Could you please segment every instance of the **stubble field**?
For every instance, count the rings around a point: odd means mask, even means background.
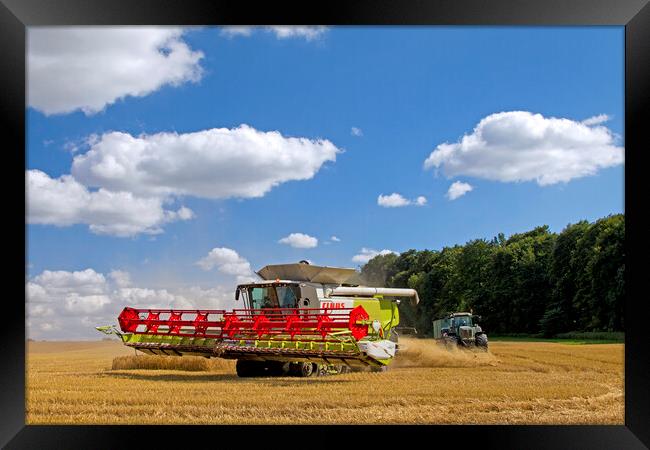
[[[402,340],[405,350],[389,371],[379,373],[363,372],[308,378],[237,378],[233,361],[177,358],[158,362],[144,355],[134,358],[134,351],[115,341],[87,342],[28,342],[26,424],[297,424],[301,423],[342,424],[624,424],[623,372],[624,350],[622,344],[576,345],[539,342],[491,342],[489,354],[441,350],[430,340]]]

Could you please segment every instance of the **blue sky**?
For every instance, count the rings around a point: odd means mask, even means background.
[[[27,111],[27,170],[40,170],[53,180],[71,173],[72,162],[93,147],[87,137],[117,131],[136,137],[164,132],[189,133],[218,128],[233,129],[245,124],[262,133],[277,131],[283,136],[328,141],[339,150],[334,159],[317,165],[312,179],[282,181],[258,197],[209,198],[177,193],[164,197],[172,211],[184,206],[192,211],[192,218],[165,222],[157,234],[137,233],[127,236],[93,232],[87,224],[28,218],[28,278],[33,280],[45,270],[71,272],[89,269],[104,275],[117,270],[129,273],[132,285],[169,290],[179,286],[233,286],[235,271],[207,270],[196,264],[214,248],[232,249],[255,270],[266,264],[310,259],[316,264],[353,267],[360,263],[352,259],[364,248],[376,250],[438,249],[477,238],[490,238],[501,232],[507,235],[547,224],[554,232],[581,219],[591,220],[624,211],[624,165],[599,158],[586,162],[597,167],[584,175],[577,169],[557,182],[552,175],[565,172],[556,158],[534,173],[509,179],[497,162],[482,176],[483,164],[466,158],[454,167],[450,159],[426,170],[425,161],[440,144],[456,144],[484,119],[497,113],[519,111],[539,114],[544,123],[552,118],[569,119],[576,130],[581,121],[601,115],[588,130],[605,129],[613,140],[603,147],[602,154],[624,146],[624,31],[622,27],[333,27],[319,30],[316,36],[284,36],[270,30],[243,30],[229,34],[217,28],[188,29],[177,38],[193,51],[202,53],[200,75],[189,81],[164,83],[145,95],[125,95],[97,111],[44,112],[48,107],[34,101]],[[377,196],[395,193],[410,201],[424,195],[425,206],[380,207]],[[297,248],[277,242],[291,233],[301,233],[319,239],[316,248]],[[500,156],[507,166],[507,151],[518,151],[520,143],[508,144],[509,135],[498,135]],[[471,184],[472,190],[453,200],[446,196],[452,182]],[[489,148],[470,147],[480,158],[490,158]],[[575,145],[600,145],[601,134],[593,139]],[[561,138],[570,150],[574,149],[573,137]],[[89,192],[103,186],[86,183]],[[551,155],[562,155],[562,146]],[[565,164],[583,164],[572,159]]]

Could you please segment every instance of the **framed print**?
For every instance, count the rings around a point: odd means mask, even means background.
[[[438,444],[517,448],[642,448],[649,445],[646,307],[642,278],[647,221],[643,213],[643,119],[647,104],[650,6],[643,0],[616,2],[436,1],[299,3],[165,2],[1,0],[0,19],[4,52],[2,114],[11,176],[6,185],[24,184],[26,196],[16,195],[9,225],[11,249],[25,259],[24,277],[14,275],[14,258],[7,259],[11,283],[25,298],[7,297],[3,324],[2,443],[6,448],[107,447],[164,444],[172,434],[187,442],[301,442],[317,446],[340,440],[382,445],[385,436]]]

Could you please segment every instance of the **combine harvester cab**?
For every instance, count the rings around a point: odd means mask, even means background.
[[[119,330],[113,326],[97,327],[100,332],[117,334],[127,346],[153,355],[190,355],[236,359],[237,374],[242,377],[283,375],[308,376],[317,373],[336,373],[363,367],[379,370],[385,369],[398,352],[396,327],[399,322],[398,301],[392,297],[409,297],[419,302],[416,290],[366,287],[358,284],[358,274],[355,269],[314,266],[302,261],[298,264],[267,265],[256,273],[264,280],[237,286],[234,299],[243,302],[243,308],[231,310],[185,310],[124,308],[118,318]]]

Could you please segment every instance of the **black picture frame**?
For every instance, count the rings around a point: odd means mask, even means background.
[[[160,426],[25,426],[25,303],[19,300],[20,293],[25,294],[24,275],[18,273],[18,260],[26,257],[25,247],[21,247],[18,236],[26,236],[24,197],[16,192],[10,213],[5,216],[5,248],[10,247],[15,258],[6,258],[5,272],[15,295],[4,298],[0,322],[2,365],[0,373],[0,445],[6,448],[108,448],[171,445],[179,436],[187,445],[198,446],[201,440],[212,447],[238,441],[247,447],[267,444],[323,446],[348,442],[352,445],[387,445],[386,439],[392,436],[405,445],[445,446],[461,439],[465,446],[529,449],[564,448],[580,449],[625,448],[644,448],[650,445],[650,378],[648,374],[650,341],[645,325],[648,309],[643,278],[647,278],[644,257],[649,227],[641,201],[649,191],[647,177],[641,174],[643,153],[648,151],[643,119],[647,117],[649,99],[650,7],[647,0],[399,0],[268,1],[264,2],[212,0],[0,0],[0,39],[3,51],[0,60],[0,126],[6,141],[4,159],[10,167],[3,178],[7,192],[14,193],[18,185],[25,182],[26,157],[17,150],[22,146],[25,150],[25,47],[26,27],[44,25],[218,25],[308,24],[343,25],[617,25],[625,26],[625,195],[627,275],[625,354],[625,426],[453,426],[357,427],[335,426],[280,427]],[[465,405],[450,405],[450,413],[454,409]]]

